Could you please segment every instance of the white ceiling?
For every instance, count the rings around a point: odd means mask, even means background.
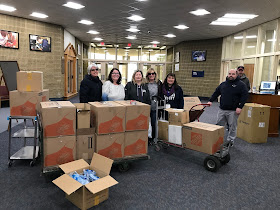
[[[181,0],[148,0],[145,2],[139,2],[135,0],[69,0],[84,5],[85,8],[78,10],[71,9],[63,6],[68,0],[1,0],[0,3],[16,7],[16,11],[10,13],[1,11],[0,13],[57,24],[62,26],[81,41],[88,42],[92,41],[96,37],[101,37],[105,43],[117,43],[150,44],[151,41],[160,41],[160,45],[174,45],[182,41],[189,40],[196,40],[217,38],[226,36],[260,24],[280,17],[280,0],[199,0],[195,1]],[[260,15],[258,17],[236,26],[217,26],[208,24],[227,13],[250,14]],[[132,25],[137,26],[141,31],[137,35],[137,40],[129,40],[124,38],[133,33],[126,31]],[[212,14],[203,16],[194,16],[188,12],[201,8],[208,10]],[[146,19],[139,22],[132,22],[126,18],[134,14],[141,15]],[[48,19],[41,19],[28,16],[33,12],[40,12],[48,15]],[[92,20],[94,24],[90,26],[76,23],[82,19]],[[186,24],[190,29],[183,30],[179,30],[172,27],[179,24]],[[92,35],[85,32],[90,30],[96,30],[101,33],[98,35]],[[167,38],[162,35],[172,33],[176,35],[176,38]]]

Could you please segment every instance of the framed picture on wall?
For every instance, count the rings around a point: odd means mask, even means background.
[[[51,52],[51,37],[43,36],[39,35],[35,35],[29,34],[29,38],[30,50],[33,51],[50,52]]]
[[[14,49],[19,49],[19,33],[17,32],[8,31],[4,30],[0,30],[0,47],[2,47]]]
[[[191,60],[195,62],[207,61],[206,60],[206,50],[194,50],[196,51],[192,51]]]

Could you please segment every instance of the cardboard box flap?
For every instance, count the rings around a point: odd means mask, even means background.
[[[165,111],[176,113],[183,112],[186,110],[182,109],[176,109],[172,108],[168,108],[164,110],[167,110]]]
[[[103,172],[107,175],[109,175],[113,162],[113,160],[96,153],[95,152],[92,158],[91,163],[92,164],[90,164],[93,169],[96,168]]]
[[[123,105],[115,102],[113,101],[105,101],[103,102],[89,102],[89,104],[94,106],[97,107],[123,107]]]
[[[201,104],[201,102],[199,98],[197,97],[184,97],[184,108],[185,110],[189,110],[194,106],[200,104]],[[196,110],[200,110],[204,107],[202,106],[197,106],[193,108]]]
[[[42,108],[57,108],[59,106],[57,102],[55,101],[49,101],[45,102],[42,102],[40,103]]]
[[[65,174],[52,181],[55,185],[56,185],[67,194],[69,195],[76,191],[77,190],[84,185],[75,180],[67,174]]]
[[[60,105],[58,106],[65,107],[71,107],[75,108],[75,106],[69,101],[58,101],[56,102]]]
[[[85,160],[81,159],[74,161],[64,164],[58,166],[65,172],[63,173],[69,173],[80,169],[87,168],[89,166],[87,162]]]
[[[86,103],[75,103],[72,105],[75,105],[77,109],[77,112],[90,111],[91,107],[90,109],[90,104]]]
[[[266,108],[270,108],[270,106],[260,104],[254,103],[246,103],[245,106],[252,107]]]
[[[98,180],[91,182],[90,183],[85,185],[85,186],[90,192],[94,194],[106,189],[117,184],[118,184],[118,182],[110,176],[106,176]]]
[[[131,104],[130,101],[131,100],[125,100],[123,101],[113,101],[120,104],[121,104],[125,106],[138,106],[136,105],[141,106],[150,106],[147,104],[143,103],[136,101],[135,100],[135,104]]]

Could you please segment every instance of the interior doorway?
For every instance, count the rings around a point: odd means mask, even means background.
[[[250,88],[252,89],[253,81],[254,74],[254,70],[255,64],[244,64],[244,68],[245,68],[244,72],[246,75],[246,76],[249,80],[250,84]]]

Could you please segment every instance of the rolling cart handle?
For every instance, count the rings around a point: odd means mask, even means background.
[[[195,107],[199,106],[203,106],[204,107],[200,110],[204,110],[205,108],[211,106],[208,104],[196,104],[198,105],[193,105],[195,106],[191,107],[190,111],[191,110]]]

